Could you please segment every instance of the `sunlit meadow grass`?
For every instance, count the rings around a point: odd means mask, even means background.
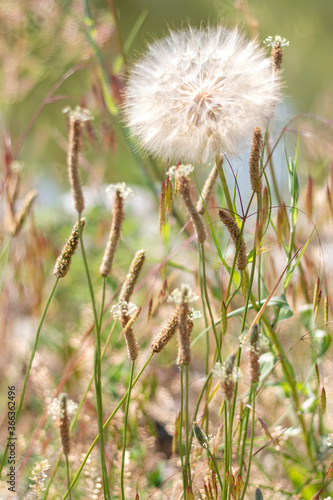
[[[48,220],[32,189],[7,139],[3,165],[2,197],[6,216],[1,232],[2,374],[1,498],[70,499],[252,499],[328,499],[333,492],[332,379],[330,308],[332,267],[327,256],[332,250],[333,168],[322,162],[324,186],[301,175],[307,144],[302,119],[271,125],[269,121],[279,98],[280,69],[286,40],[271,38],[272,59],[252,42],[248,47],[243,37],[220,28],[191,32],[189,46],[186,41],[186,30],[152,49],[155,63],[149,62],[148,77],[152,77],[161,47],[167,52],[174,42],[182,63],[180,116],[171,118],[153,105],[146,117],[134,101],[146,94],[143,86],[137,96],[135,81],[126,86],[125,56],[120,52],[113,69],[122,92],[110,85],[110,72],[95,37],[93,20],[86,9],[86,36],[92,48],[98,70],[94,90],[81,100],[92,114],[111,116],[120,143],[125,143],[145,177],[145,187],[127,186],[122,182],[106,188],[104,179],[85,169],[85,146],[104,133],[83,105],[63,115],[68,125],[66,144],[70,209],[63,211],[61,199]],[[7,387],[15,387],[15,419],[10,420],[16,439],[15,472],[15,493],[8,491],[7,475],[10,470]],[[127,118],[146,150],[163,155],[164,163],[140,156],[135,142],[121,120],[121,96],[126,95]],[[234,69],[228,67],[227,98],[223,92],[223,72],[233,49],[238,54]],[[252,148],[240,164],[236,149],[246,136]],[[160,107],[167,106],[175,91],[177,80],[168,99],[152,81]],[[214,75],[202,82],[210,58],[217,59]],[[276,170],[283,169],[289,186],[279,186]],[[250,65],[238,81],[244,59],[253,57],[254,71]],[[183,144],[187,134],[200,135],[200,142]],[[158,113],[176,133],[158,124]],[[217,56],[213,45],[217,42],[223,46]],[[182,59],[185,46],[190,63]],[[170,155],[179,159],[173,164],[167,161]],[[193,85],[183,78],[195,76]],[[225,130],[218,132],[222,116]],[[197,68],[188,76],[191,64]]]

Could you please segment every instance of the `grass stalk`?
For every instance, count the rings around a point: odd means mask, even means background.
[[[75,484],[80,476],[84,466],[86,463],[92,451],[97,443],[99,439],[99,433],[93,441],[88,450],[76,474],[71,483],[71,489]],[[115,408],[106,421],[103,426],[103,429],[106,429],[109,424],[122,405],[126,399],[128,394],[128,389],[124,395],[118,403]],[[149,363],[154,353],[155,352],[151,352],[148,358],[131,385],[132,390],[133,389],[145,369]],[[62,500],[66,499],[68,494],[68,490],[62,498]],[[43,500],[46,500],[47,497],[44,494]]]
[[[121,472],[120,482],[121,488],[121,496],[122,500],[125,500],[125,489],[124,480],[125,464],[126,444],[127,430],[128,420],[129,408],[131,393],[133,379],[134,373],[135,361],[133,360],[131,364],[131,368],[129,386],[127,392],[126,405],[125,410],[123,430],[123,445],[122,449]]]
[[[24,399],[27,383],[31,368],[36,352],[41,331],[45,318],[51,302],[56,290],[60,278],[57,278],[54,283],[48,298],[40,320],[38,325],[33,347],[32,350],[29,361],[28,366],[26,370],[21,393],[20,399],[17,407],[15,419],[15,424],[16,426],[21,411]],[[2,458],[0,466],[0,476],[2,471],[5,461],[7,454],[8,448],[6,445]],[[11,438],[8,438],[8,443],[10,442]]]
[[[72,497],[71,496],[70,477],[70,473],[69,464],[68,456],[66,455],[65,455],[66,465],[66,474],[67,484],[68,496],[69,500],[71,500]]]
[[[100,442],[100,457],[102,472],[102,479],[104,496],[105,500],[111,500],[109,483],[106,463],[104,446],[103,423],[102,387],[101,380],[101,357],[100,334],[100,321],[98,321],[95,299],[86,255],[82,235],[82,231],[80,221],[80,212],[78,218],[79,236],[83,260],[89,288],[95,322],[96,340],[94,358],[94,371],[95,391],[98,427]]]
[[[247,467],[247,471],[243,487],[243,490],[241,500],[244,500],[249,480],[251,467],[252,457],[254,439],[255,417],[255,409],[256,395],[256,391],[257,383],[255,382],[251,382],[251,394],[253,395],[252,406],[252,413],[251,430],[250,447],[248,460]],[[245,439],[246,437],[246,429],[245,431]]]

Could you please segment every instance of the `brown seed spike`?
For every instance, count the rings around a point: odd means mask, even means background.
[[[126,278],[122,286],[119,297],[119,303],[124,301],[129,302],[131,296],[145,260],[145,250],[141,249],[135,255]]]
[[[83,210],[85,205],[78,165],[79,156],[79,152],[82,140],[82,121],[78,113],[73,112],[70,116],[69,131],[69,144],[67,161],[68,167],[68,174],[74,201],[75,208],[80,214]]]
[[[262,189],[262,182],[260,174],[260,159],[262,147],[262,136],[261,132],[260,127],[255,127],[253,132],[252,145],[249,160],[250,174],[251,190],[259,194]]]
[[[190,192],[189,179],[184,175],[177,176],[178,188],[193,224],[195,230],[196,238],[199,243],[204,243],[207,236],[205,226],[201,216],[198,212],[192,200]]]
[[[196,208],[199,214],[204,214],[208,199],[212,191],[217,179],[218,175],[218,169],[216,164],[215,163],[207,179],[206,180],[202,190],[201,195],[197,203]]]
[[[69,270],[71,262],[72,257],[76,251],[79,241],[79,230],[78,223],[76,223],[73,228],[72,232],[55,264],[53,273],[57,278],[61,278],[65,277]],[[80,221],[81,227],[82,232],[85,225],[85,220],[83,217]]]
[[[133,362],[138,357],[139,349],[139,344],[138,344],[131,324],[138,315],[140,309],[132,316],[135,316],[131,318],[128,311],[128,303],[123,301],[120,305],[121,311],[120,318],[120,322],[122,327],[126,342],[129,360],[130,358]]]
[[[151,347],[154,352],[157,353],[161,352],[166,345],[170,341],[174,334],[178,325],[178,307],[169,319],[166,325],[160,332],[156,337],[152,343]]]
[[[255,324],[252,329],[250,335],[250,345],[248,351],[250,362],[250,377],[252,382],[258,382],[260,377],[260,370],[259,359],[260,355],[259,338],[259,329],[257,324]]]
[[[116,189],[114,194],[113,209],[113,215],[110,230],[108,243],[107,243],[104,254],[101,266],[100,267],[100,272],[103,277],[107,277],[111,271],[115,253],[121,235],[121,231],[124,218],[124,200],[120,190]]]
[[[70,452],[70,441],[69,422],[69,418],[67,412],[67,394],[61,394],[59,398],[60,400],[60,428],[59,426],[60,433],[60,437],[64,455],[68,456]]]
[[[243,270],[246,268],[247,264],[246,246],[245,241],[243,235],[241,238],[239,243],[240,234],[240,230],[236,222],[227,210],[219,209],[219,216],[221,220],[227,229],[233,241],[236,250],[238,249],[238,253],[236,263],[238,269]]]

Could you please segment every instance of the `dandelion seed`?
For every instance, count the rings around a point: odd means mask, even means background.
[[[271,62],[255,41],[248,42],[237,30],[230,31],[222,26],[200,29],[190,28],[178,31],[170,31],[169,36],[150,45],[147,54],[132,67],[126,90],[124,108],[126,120],[134,135],[138,137],[140,145],[149,152],[166,160],[204,162],[226,152],[236,153],[241,146],[250,140],[253,128],[257,126],[265,126],[266,120],[272,116],[275,105],[279,98],[279,77],[271,71]]]

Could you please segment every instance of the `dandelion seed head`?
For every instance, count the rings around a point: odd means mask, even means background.
[[[266,120],[272,116],[276,102],[279,100],[279,76],[272,73],[271,60],[266,57],[263,49],[254,41],[249,42],[235,29],[231,31],[221,26],[202,29],[189,28],[184,30],[171,31],[166,38],[153,42],[148,48],[147,54],[132,67],[126,89],[124,108],[126,122],[138,138],[140,144],[145,150],[166,160],[207,162],[218,155],[228,152],[235,154],[244,143],[251,140],[253,128],[257,126],[265,126]]]
[[[106,188],[106,192],[108,197],[113,200],[114,191],[118,191],[120,196],[125,200],[128,196],[133,196],[133,190],[129,187],[123,182],[124,183],[111,184]]]

